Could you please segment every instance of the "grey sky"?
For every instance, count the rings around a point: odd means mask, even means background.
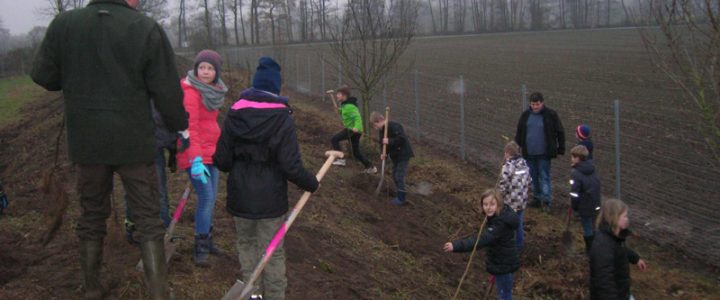
[[[48,6],[48,0],[0,0],[0,17],[3,21],[4,27],[10,30],[12,35],[17,35],[26,33],[35,26],[47,26],[51,18],[40,16],[35,12],[40,8]],[[169,0],[169,8],[177,7],[177,0]]]

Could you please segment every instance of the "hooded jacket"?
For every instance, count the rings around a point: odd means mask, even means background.
[[[546,147],[546,154],[548,158],[555,158],[559,155],[564,155],[565,151],[565,137],[563,125],[556,111],[553,110],[545,106],[540,112],[543,118]],[[527,127],[528,120],[532,111],[531,109],[527,109],[521,116],[516,129],[515,141],[522,149],[523,155],[526,159],[528,156],[528,146],[526,142],[527,134],[528,134]]]
[[[362,118],[357,105],[357,98],[353,97],[349,97],[346,101],[343,101],[339,109],[343,122],[344,127],[351,130],[356,129],[358,133],[363,133],[363,127]]]
[[[529,189],[532,183],[532,179],[530,175],[530,171],[526,161],[520,156],[511,158],[503,165],[501,179],[499,183],[499,188],[504,198],[504,202],[517,212],[526,208],[528,200]]]
[[[189,125],[188,130],[190,134],[190,145],[186,150],[177,154],[178,166],[181,169],[187,169],[191,167],[191,160],[198,156],[202,157],[204,164],[211,164],[213,160],[213,155],[216,151],[216,147],[221,131],[217,119],[220,110],[208,110],[202,102],[202,96],[201,92],[185,79],[180,82],[184,92],[184,98],[183,103],[189,117]]]
[[[292,112],[285,102],[286,99],[270,93],[250,89],[245,91],[227,114],[221,135],[217,145],[213,160],[218,169],[229,174],[227,181],[227,211],[234,216],[250,219],[261,219],[282,217],[288,210],[288,181],[292,182],[305,191],[315,192],[319,186],[316,177],[305,170],[301,158],[294,121],[291,116]]]
[[[150,99],[154,99],[154,105],[169,130],[174,131],[185,130],[188,126],[186,113],[182,105],[182,91],[178,83],[179,77],[174,59],[175,54],[163,29],[154,21],[128,6],[125,0],[94,0],[84,8],[69,11],[59,14],[51,23],[34,62],[31,76],[34,82],[51,91],[63,90],[69,155],[72,162],[82,164],[120,165],[134,163],[146,163],[154,161],[156,154],[153,120]]]
[[[487,246],[486,265],[487,272],[494,275],[501,275],[515,272],[520,266],[520,259],[516,247],[515,232],[519,225],[519,220],[516,214],[509,206],[505,205],[499,215],[495,215],[488,218],[486,227],[480,238],[478,245],[478,250]],[[453,241],[453,252],[471,252],[476,242],[476,235],[466,239]]]
[[[596,217],[600,209],[601,201],[601,184],[599,178],[593,165],[590,161],[582,161],[574,166],[573,167],[570,183],[571,187],[570,197],[573,210],[578,211],[582,217]]]
[[[401,124],[391,121],[388,122],[388,137],[387,154],[395,162],[404,160],[408,160],[414,156],[413,150]],[[380,142],[384,137],[384,127],[379,130]],[[380,143],[381,150],[383,145]]]
[[[598,232],[594,238],[590,252],[590,298],[594,300],[625,300],[629,299],[631,281],[630,276],[629,263],[637,264],[640,259],[639,255],[625,245],[625,238],[630,235],[630,230],[624,230],[620,232],[619,236],[615,236],[612,232],[608,223],[603,223],[599,228]]]

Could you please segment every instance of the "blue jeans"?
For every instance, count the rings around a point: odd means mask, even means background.
[[[522,250],[522,249],[524,245],[524,210],[518,210],[516,213],[518,217],[519,221],[518,227],[516,231],[516,247],[518,251]]]
[[[513,273],[509,273],[507,274],[499,275],[495,275],[496,283],[497,295],[500,300],[512,300],[513,278]]]
[[[208,234],[212,225],[212,218],[217,195],[219,176],[219,170],[214,166],[209,164],[205,164],[210,173],[207,184],[203,184],[200,179],[193,179],[190,172],[190,168],[186,169],[197,196],[197,204],[195,216],[195,231],[196,235],[204,234]]]
[[[155,159],[155,164],[158,180],[159,199],[160,207],[160,217],[163,221],[165,227],[167,228],[171,221],[171,217],[169,213],[169,205],[167,189],[166,162],[164,153],[164,149],[158,149]],[[133,222],[132,212],[127,204],[127,192],[125,196],[126,206],[126,218],[131,222]]]
[[[544,156],[530,156],[526,159],[530,169],[533,185],[533,191],[534,197],[541,201],[543,203],[549,206],[551,205],[552,197],[552,188],[550,174],[551,164],[551,160]]]
[[[405,178],[407,170],[409,163],[409,158],[404,160],[396,161],[393,160],[393,166],[392,177],[395,184],[398,192],[406,192],[405,185]]]
[[[585,237],[594,236],[594,226],[593,228],[594,218],[592,217],[581,217],[581,222],[583,230],[583,236]]]

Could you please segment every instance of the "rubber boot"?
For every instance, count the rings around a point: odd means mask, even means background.
[[[102,259],[103,240],[80,240],[80,259],[81,267],[83,272],[85,293],[83,299],[102,299],[102,295],[103,293],[100,281],[100,271]]]
[[[210,252],[209,242],[209,234],[201,234],[195,236],[195,241],[193,257],[194,261],[197,266],[208,266],[209,264],[208,260]]]
[[[162,240],[150,241],[141,243],[141,251],[147,287],[149,292],[150,299],[157,300],[165,300],[170,299],[167,280],[167,272],[165,258],[164,244]]]
[[[224,253],[221,249],[216,247],[213,241],[213,237],[212,233],[213,229],[213,226],[211,226],[210,229],[210,231],[208,235],[208,244],[209,252],[211,255],[222,256]]]
[[[392,204],[399,206],[405,205],[406,204],[405,200],[406,196],[406,192],[402,191],[398,191],[397,193],[397,197],[392,200]]]
[[[586,253],[587,254],[589,255],[591,249],[592,243],[594,239],[594,236],[584,236],[585,245]]]

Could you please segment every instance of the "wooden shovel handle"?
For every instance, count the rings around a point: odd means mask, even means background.
[[[384,143],[384,139],[387,139],[388,137],[389,118],[390,108],[388,105],[385,109],[385,117],[384,136],[383,141],[380,142],[383,144],[383,149],[382,154],[385,155],[387,154],[387,144]]]

